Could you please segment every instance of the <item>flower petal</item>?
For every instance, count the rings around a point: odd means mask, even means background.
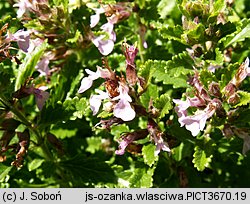
[[[134,119],[136,114],[134,110],[131,106],[129,102],[125,100],[122,100],[122,99],[115,105],[114,110],[113,112],[115,117],[120,118],[124,121],[130,121]]]
[[[92,85],[93,84],[93,80],[89,77],[84,77],[81,82],[81,85],[78,91],[78,93],[82,93],[89,89]]]
[[[104,92],[100,90],[96,90],[97,93],[98,91],[99,95],[93,95],[91,96],[89,101],[90,103],[90,107],[93,113],[93,115],[96,115],[98,112],[101,105],[102,100],[109,98],[108,93]]]

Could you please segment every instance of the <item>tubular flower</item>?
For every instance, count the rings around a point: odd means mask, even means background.
[[[211,99],[211,98],[208,93],[203,87],[198,77],[198,73],[196,72],[194,77],[193,77],[189,80],[189,84],[193,86],[194,87],[196,91],[195,93],[195,97],[191,98],[187,97],[186,101],[184,101],[177,99],[175,99],[172,101],[178,105],[175,107],[175,111],[176,111],[178,116],[178,120],[181,126],[181,127],[185,126],[185,128],[191,132],[193,136],[197,136],[199,132],[204,130],[206,123],[207,120],[213,116],[216,112],[217,111],[219,117],[220,113],[222,113],[224,109],[223,109],[221,104],[222,102],[218,99],[217,98]],[[195,115],[188,115],[188,108],[190,107],[194,107],[199,108],[194,114]],[[215,95],[220,95],[219,89],[217,87],[216,89],[216,94],[214,90],[214,89],[209,91],[212,91],[212,95],[217,94]]]
[[[235,104],[238,102],[239,98],[237,91],[244,79],[248,76],[250,76],[249,58],[246,58],[245,62],[242,63],[238,69],[236,73],[232,79],[224,88],[222,92],[224,93],[226,99],[229,104]]]
[[[108,93],[104,92],[100,90],[96,90],[97,93],[98,91],[99,95],[92,95],[89,101],[90,103],[90,107],[93,113],[93,115],[96,115],[99,110],[99,109],[101,105],[102,100],[106,99],[110,98],[109,97]]]
[[[84,77],[81,82],[81,85],[78,91],[78,93],[82,93],[89,89],[92,85],[94,80],[95,80],[99,78],[110,78],[112,73],[107,69],[102,69],[101,67],[97,66],[97,70],[98,71],[94,72],[88,69],[85,69],[85,70],[89,75],[88,77]]]
[[[34,6],[30,0],[19,0],[18,3],[14,4],[13,7],[18,7],[17,16],[17,18],[20,18],[26,13],[35,8],[34,7]],[[33,2],[37,2],[35,1],[33,1]]]
[[[12,41],[17,42],[18,47],[24,52],[27,53],[31,53],[35,48],[43,43],[43,40],[39,38],[33,39],[30,38],[32,33],[32,31],[29,31],[19,30],[15,33],[14,34],[10,33],[9,32],[5,40],[8,43]]]
[[[249,58],[246,58],[245,62],[241,64],[238,70],[237,71],[237,72],[231,81],[231,83],[235,85],[238,88],[244,79],[248,76],[250,76]]]
[[[124,44],[124,49],[125,47],[124,53],[126,60],[126,74],[127,80],[129,84],[134,85],[136,84],[138,78],[136,73],[135,64],[135,58],[138,52],[138,49],[134,46],[133,45],[131,46],[127,44]]]
[[[212,101],[211,101],[203,111],[197,111],[195,115],[187,116],[180,118],[179,119],[181,126],[185,125],[186,129],[190,131],[194,137],[195,136],[199,134],[198,133],[204,129],[207,119],[209,119],[215,113],[216,109],[218,106],[218,101],[214,100]]]
[[[14,7],[18,7],[17,14],[17,18],[21,18],[24,14],[31,12],[33,12],[37,11],[37,5],[40,4],[48,4],[48,0],[18,0],[18,2],[12,6]]]
[[[131,106],[129,102],[132,102],[132,100],[130,96],[128,94],[129,88],[124,84],[120,83],[120,85],[118,88],[120,95],[119,95],[111,100],[119,100],[119,101],[114,107],[114,116],[118,118],[120,118],[124,121],[128,121],[133,120],[136,114],[134,110]]]
[[[9,41],[7,42],[13,41],[17,42],[19,48],[24,52],[28,52],[28,49],[30,45],[30,33],[31,35],[30,31],[19,30],[14,34],[8,33],[8,35],[6,39],[6,41]]]
[[[122,120],[123,121],[130,121],[134,119],[136,115],[135,106],[137,104],[132,104],[133,100],[130,95],[130,91],[133,92],[133,87],[131,87],[131,84],[127,83],[129,75],[126,72],[126,80],[123,75],[121,76],[116,75],[111,69],[108,64],[107,60],[104,57],[103,62],[104,68],[97,66],[97,70],[98,71],[94,72],[88,69],[84,70],[88,73],[88,76],[82,79],[80,89],[79,87],[78,93],[83,93],[92,86],[94,80],[101,78],[105,79],[105,82],[103,84],[106,90],[107,91],[95,90],[99,94],[90,96],[90,106],[94,116],[97,114],[101,106],[102,102],[104,102],[103,109],[107,112],[113,112],[114,117]],[[125,51],[126,60],[130,60],[130,64],[132,64],[135,58],[136,53],[136,49],[132,46],[127,46],[132,48],[131,52]],[[135,70],[135,63],[133,66]]]
[[[113,32],[114,26],[114,24],[118,23],[119,21],[129,17],[131,12],[127,6],[123,3],[118,3],[114,5],[104,5],[103,4],[101,8],[93,8],[93,9],[96,13],[90,17],[90,27],[93,28],[97,25],[100,20],[100,14],[105,13],[107,17],[108,22],[104,24],[100,27],[102,31],[105,34],[102,34],[98,36],[96,36],[92,34],[90,38],[94,45],[97,47],[101,54],[105,56],[111,53],[114,47],[114,43],[116,40],[116,35],[114,31]]]
[[[151,141],[152,140],[154,141],[156,145],[156,149],[154,153],[156,157],[160,152],[161,150],[164,151],[170,152],[171,151],[167,143],[168,142],[165,142],[163,138],[164,134],[159,128],[155,121],[151,119],[148,120],[147,129],[151,137]]]
[[[148,131],[145,129],[141,130],[140,130],[129,133],[125,133],[120,139],[118,150],[115,151],[115,154],[119,155],[123,155],[125,152],[125,150],[129,144],[130,144],[137,140],[145,138],[148,134]]]
[[[106,34],[103,34],[99,36],[94,36],[94,34],[91,38],[91,40],[96,47],[97,47],[101,54],[106,56],[107,55],[111,53],[114,47],[114,43],[116,40],[116,35],[114,31],[113,30],[113,24],[108,22],[101,27],[102,31]]]

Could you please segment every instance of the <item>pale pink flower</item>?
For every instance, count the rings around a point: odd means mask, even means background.
[[[111,53],[114,47],[114,43],[116,39],[116,36],[113,30],[113,24],[109,22],[101,26],[102,31],[106,33],[99,36],[94,36],[94,34],[91,38],[91,40],[96,47],[97,47],[101,54],[106,56],[107,55]]]
[[[129,102],[132,102],[132,100],[130,96],[128,94],[129,88],[124,84],[120,83],[119,88],[118,86],[119,92],[120,94],[116,97],[115,97],[111,100],[119,100],[119,101],[114,107],[114,108],[113,112],[115,117],[120,118],[124,121],[130,121],[134,119],[136,114],[134,110],[131,106]]]
[[[9,32],[5,40],[8,42],[15,41],[13,42],[17,42],[18,46],[23,52],[28,53],[32,53],[36,47],[40,46],[44,41],[42,39],[38,38],[34,39],[30,39],[30,37],[33,32],[34,31],[27,30],[29,31],[19,30],[15,33],[14,34],[10,33]]]
[[[46,101],[49,97],[50,94],[44,90],[48,89],[47,88],[47,87],[42,86],[44,87],[39,87],[39,88],[34,90],[34,94],[36,99],[36,103],[40,111],[41,111]]]
[[[135,134],[134,134],[130,133],[132,134],[128,134],[124,136],[123,135],[121,142],[119,144],[119,150],[117,150],[116,149],[115,154],[119,155],[123,155],[125,152],[126,147],[136,139],[137,135]]]
[[[8,34],[8,35],[5,40],[8,42],[13,41],[17,42],[19,48],[24,52],[28,52],[28,49],[30,45],[30,33],[31,35],[30,31],[18,30],[17,32],[13,34],[9,33]]]
[[[164,141],[161,135],[154,135],[154,141],[156,145],[156,149],[154,153],[155,157],[156,156],[160,153],[161,149],[162,151],[171,152],[171,151],[167,143],[167,142]]]
[[[218,105],[218,102],[214,100],[210,102],[205,109],[201,111],[197,111],[196,115],[186,116],[178,119],[182,127],[183,126],[185,125],[186,129],[190,131],[194,137],[195,136],[198,135],[199,132],[203,130],[206,124],[207,119],[211,117],[215,112]]]
[[[148,120],[147,129],[151,137],[151,140],[154,140],[156,147],[155,151],[154,153],[156,157],[160,152],[161,150],[169,152],[171,151],[167,143],[168,142],[165,142],[163,138],[164,134],[163,133],[160,129],[156,122],[152,119],[150,119]]]
[[[100,20],[100,14],[105,13],[105,9],[101,7],[102,8],[94,9],[96,8],[92,9],[97,13],[93,15],[91,15],[90,20],[90,27],[92,28],[96,26]]]
[[[126,147],[130,144],[137,140],[145,138],[148,134],[148,131],[145,129],[141,130],[140,130],[129,133],[125,133],[120,139],[118,150],[115,151],[115,154],[119,155],[123,155],[125,152]]]
[[[197,97],[195,97],[191,98],[187,97],[186,101],[183,101],[179,99],[173,99],[173,102],[177,104],[176,108],[175,106],[175,111],[176,111],[178,116],[178,120],[181,125],[181,127],[184,126],[183,119],[184,118],[187,116],[187,109],[190,107],[196,107],[203,106],[205,105],[204,101]]]
[[[45,56],[43,56],[36,66],[37,67],[35,67],[40,74],[40,76],[47,76],[45,77],[49,76],[50,72],[49,64],[51,59],[53,59],[54,55],[53,54],[49,52],[50,53],[46,53]]]
[[[98,113],[98,112],[102,102],[102,100],[110,98],[109,97],[109,96],[107,92],[104,92],[100,90],[96,90],[96,92],[100,95],[93,95],[91,96],[89,101],[91,110],[92,110],[94,116],[95,115]]]
[[[101,30],[107,34],[101,34],[100,36],[96,36],[92,35],[91,40],[96,47],[97,47],[101,54],[106,56],[107,55],[111,53],[114,47],[114,43],[116,40],[116,35],[114,31],[113,32],[114,26],[114,24],[118,23],[118,21],[126,18],[130,16],[131,13],[129,9],[126,5],[122,3],[118,3],[114,5],[104,5],[103,4],[101,8],[93,8],[93,9],[96,13],[90,17],[90,27],[92,28],[96,26],[100,20],[100,14],[105,13],[111,13],[111,14],[107,19],[108,22],[101,26]]]
[[[89,89],[92,85],[94,80],[98,79],[99,78],[110,78],[112,73],[107,69],[102,69],[101,67],[97,66],[97,70],[98,71],[94,72],[88,69],[85,69],[85,70],[89,75],[88,77],[84,77],[81,82],[81,85],[78,91],[78,93],[82,93]]]
[[[33,8],[34,10],[34,6],[33,4],[34,2],[35,4],[36,0],[33,0],[34,1],[30,0],[19,0],[18,3],[14,4],[13,7],[18,7],[17,16],[17,18],[21,18],[24,14],[32,10]]]
[[[247,57],[244,63],[241,64],[237,72],[231,81],[231,83],[235,85],[237,87],[239,87],[243,80],[248,76],[250,76],[249,58]]]
[[[27,53],[32,53],[35,49],[37,47],[41,45],[41,44],[45,41],[39,38],[34,38],[36,39],[30,39],[29,44],[29,46],[27,50]]]
[[[134,119],[136,114],[134,110],[131,106],[129,102],[123,99],[120,99],[118,103],[115,106],[113,112],[115,117],[120,118],[124,121],[130,121]]]
[[[44,90],[46,90],[49,88],[45,86],[41,86],[38,88],[36,88],[32,86],[32,87],[25,89],[25,92],[29,94],[34,94],[36,101],[36,103],[40,111],[41,111],[46,101],[49,97],[50,94],[49,93]]]

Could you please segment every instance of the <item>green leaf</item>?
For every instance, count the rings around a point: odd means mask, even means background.
[[[113,126],[111,129],[111,134],[114,135],[114,139],[116,140],[117,139],[121,136],[122,133],[129,132],[129,127],[125,124],[124,124],[117,126]]]
[[[86,151],[91,153],[93,154],[97,151],[101,149],[102,141],[102,137],[90,137],[86,138],[88,144],[88,148],[87,146]]]
[[[151,167],[155,162],[156,161],[158,160],[158,156],[155,156],[155,154],[156,146],[153,144],[147,144],[149,145],[144,145],[142,149],[142,154],[144,159],[144,163],[150,166]]]
[[[158,86],[157,86],[153,84],[149,84],[149,86],[147,88],[146,92],[144,93],[143,94],[140,99],[141,99],[141,104],[142,102],[143,106],[147,108],[149,105],[150,99],[152,99],[152,100],[156,98],[158,98]]]
[[[205,41],[205,29],[206,29],[204,25],[200,23],[201,24],[199,24],[193,29],[189,30],[186,32],[185,33],[182,37],[183,37],[183,42],[186,38],[187,37],[188,39],[188,43],[189,45],[193,45],[199,43],[201,43]]]
[[[236,32],[235,30],[235,32],[231,34],[226,36],[219,41],[219,43],[223,42],[224,46],[224,48],[226,48],[231,45],[237,42],[239,42],[243,41],[247,38],[250,38],[250,25],[249,21],[244,20],[240,23],[242,24],[239,29],[238,27]]]
[[[154,70],[152,74],[156,81],[163,81],[164,84],[168,84],[173,85],[174,88],[188,87],[187,81],[188,77],[188,75],[193,73],[193,64],[194,64],[193,60],[186,51],[177,55],[173,56],[172,60],[166,61],[156,61],[158,60],[152,61],[150,60],[145,63],[151,64],[150,65],[152,70],[153,69]]]
[[[74,111],[72,110],[66,109],[64,108],[62,103],[60,102],[59,102],[53,106],[43,107],[42,111],[41,112],[40,124],[45,125],[55,124],[59,122],[67,121],[72,115]]]
[[[159,31],[161,35],[164,39],[173,40],[175,40],[183,44],[187,44],[184,40],[183,42],[182,36],[183,32],[183,28],[179,25],[177,25],[173,27],[172,26],[164,27],[160,28]]]
[[[133,174],[132,175],[129,179],[131,189],[132,188],[148,188],[152,187],[153,183],[153,177],[152,179],[154,172],[155,168],[151,168],[141,167],[133,170]]]
[[[70,98],[66,100],[62,103],[63,102],[59,102],[53,106],[51,105],[48,106],[43,108],[41,114],[41,123],[45,124],[49,124],[56,123],[60,121],[66,121],[70,119],[74,120],[77,118],[81,118],[88,113],[89,109],[88,103],[86,98],[81,98],[80,100],[77,96],[72,99]]]
[[[163,94],[158,98],[155,100],[155,102],[154,106],[161,111],[160,112],[159,118],[163,118],[166,114],[168,114],[170,110],[171,110],[173,106],[172,105],[172,100],[168,93],[164,93],[166,94]]]
[[[32,75],[39,60],[43,54],[47,46],[47,42],[44,42],[38,47],[30,54],[27,54],[25,58],[23,63],[20,65],[16,81],[15,86],[15,91],[16,91],[24,84],[28,77],[32,76]]]
[[[153,73],[155,69],[151,67],[152,61],[153,60],[149,60],[139,67],[138,75],[144,78],[145,81],[147,85],[150,83]]]
[[[250,104],[250,94],[249,92],[241,91],[237,91],[237,93],[240,97],[240,101],[233,107],[235,108],[240,106],[247,105],[249,102]]]
[[[57,6],[63,5],[64,9],[67,10],[69,2],[69,0],[53,0],[53,3]]]
[[[211,72],[206,69],[204,69],[200,71],[199,78],[203,85],[207,88],[208,88],[209,84],[214,81],[216,81],[216,77],[215,77],[214,73]]]
[[[193,156],[194,157],[192,161],[194,163],[194,167],[196,167],[198,171],[202,171],[207,167],[208,167],[212,160],[213,155],[210,155],[208,158],[205,151],[198,146],[196,146],[194,150],[195,150],[195,152]]]
[[[28,170],[31,171],[32,171],[40,167],[45,160],[43,159],[39,159],[37,158],[28,163]]]
[[[78,30],[76,30],[75,36],[73,38],[67,39],[67,42],[72,43],[76,43],[81,35],[81,32]]]
[[[114,183],[116,182],[116,178],[114,172],[107,163],[102,159],[104,158],[96,157],[86,157],[86,156],[82,154],[78,154],[73,158],[66,160],[60,162],[59,165],[65,170],[67,174],[70,178],[70,181],[76,185],[77,186],[83,186],[88,184],[89,185],[93,183],[95,184],[99,183],[103,183],[110,182]]]
[[[226,1],[222,0],[218,0],[214,2],[213,5],[211,14],[208,19],[208,23],[209,22],[213,23],[216,22],[216,19],[219,13],[224,13],[224,11],[226,8]]]
[[[77,131],[76,127],[75,129],[69,129],[57,128],[55,129],[50,130],[51,133],[55,135],[56,135],[57,138],[60,139],[70,138],[76,135]]]
[[[10,166],[8,167],[1,164],[0,171],[1,169],[0,176],[0,182],[4,182],[4,181],[6,177],[6,175],[7,177],[9,173],[13,167],[14,166]]]
[[[173,10],[176,5],[175,0],[161,0],[157,6],[157,9],[159,14],[162,19],[165,19],[167,15],[169,15]]]

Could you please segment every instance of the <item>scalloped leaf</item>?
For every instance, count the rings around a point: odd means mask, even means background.
[[[31,54],[27,54],[25,58],[23,63],[20,65],[16,81],[15,86],[15,91],[16,91],[24,84],[28,77],[32,76],[33,73],[38,62],[40,58],[43,54],[47,46],[47,42],[44,42],[34,50]]]
[[[143,94],[140,99],[141,99],[141,102],[144,106],[145,107],[147,108],[149,105],[150,99],[153,99],[158,98],[159,95],[158,86],[157,86],[153,84],[149,84],[149,85],[145,93],[143,93]]]
[[[88,148],[87,146],[86,151],[91,153],[93,154],[97,151],[101,149],[102,141],[102,137],[88,137],[87,139],[86,137],[87,144],[88,142]]]
[[[193,155],[194,158],[193,158],[192,162],[194,163],[194,167],[196,167],[198,171],[202,171],[207,167],[208,167],[211,161],[212,161],[212,156],[214,155],[212,155],[208,157],[207,156],[205,151],[198,146],[196,146],[194,150],[196,152]]]
[[[130,187],[133,188],[149,188],[153,186],[153,177],[152,179],[154,172],[155,168],[140,167],[133,170],[133,173],[129,179]]]
[[[239,42],[243,41],[247,38],[250,38],[250,21],[245,19],[240,22],[241,26],[237,28],[238,29],[234,32],[226,36],[219,41],[219,43],[223,43],[224,47],[225,48],[226,48],[231,45],[237,42]]]
[[[61,161],[58,165],[60,165],[60,167],[64,168],[69,177],[72,178],[72,183],[75,183],[76,186],[80,186],[78,185],[84,186],[84,184],[100,183],[104,183],[108,182],[115,183],[116,181],[116,177],[113,170],[112,170],[110,166],[106,163],[104,158],[96,157],[87,157],[83,154],[78,154],[73,158]]]
[[[238,103],[233,107],[235,108],[240,106],[247,105],[249,102],[250,104],[250,93],[249,92],[241,91],[237,91],[237,93],[240,97],[240,99],[239,103]]]
[[[193,64],[194,64],[193,60],[186,51],[173,57],[172,60],[166,61],[156,61],[158,60],[152,61],[148,61],[149,64],[150,62],[151,69],[155,69],[152,73],[152,75],[158,82],[161,81],[165,84],[173,85],[174,88],[188,87],[187,81],[187,77],[188,75],[193,73]]]
[[[58,122],[65,121],[70,120],[68,119],[74,120],[78,118],[80,118],[80,119],[90,111],[87,100],[88,99],[84,98],[79,99],[78,97],[74,97],[73,99],[70,98],[64,101],[63,103],[59,101],[59,102],[52,106],[52,105],[47,106],[42,109],[40,123],[44,125],[55,124]]]
[[[157,98],[154,104],[155,107],[159,110],[160,110],[159,118],[163,118],[166,114],[168,114],[170,110],[171,110],[173,106],[172,105],[172,99],[169,95],[168,93],[164,93],[166,94],[162,94],[159,98]]]
[[[158,159],[158,156],[155,156],[155,153],[154,153],[156,149],[156,146],[155,145],[151,143],[152,144],[144,145],[142,149],[142,154],[144,159],[144,163],[151,167]]]
[[[184,40],[183,42],[182,36],[183,32],[183,28],[179,25],[177,25],[173,27],[171,26],[167,27],[163,27],[159,29],[160,35],[165,39],[171,40],[175,40],[181,43],[186,44],[187,44]]]

